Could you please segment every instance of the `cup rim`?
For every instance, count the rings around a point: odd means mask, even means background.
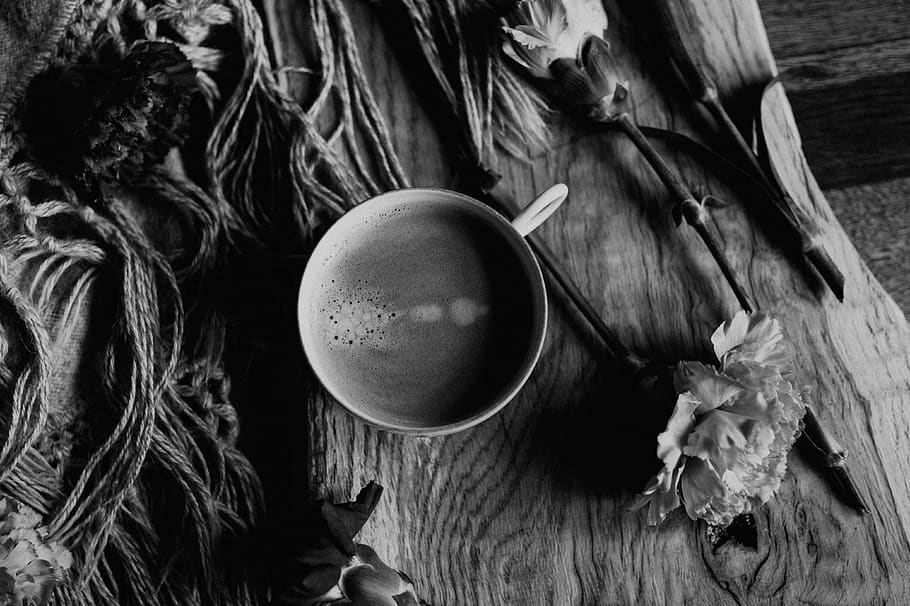
[[[334,399],[351,414],[368,424],[388,432],[413,436],[429,437],[445,435],[468,429],[486,421],[510,404],[527,382],[538,362],[545,343],[548,320],[548,305],[546,287],[539,264],[529,245],[506,218],[485,204],[468,195],[442,188],[422,187],[408,187],[385,192],[365,200],[345,213],[325,233],[314,248],[305,266],[298,291],[298,332],[308,364],[319,382]],[[520,366],[502,392],[469,416],[447,424],[422,426],[394,422],[373,416],[348,400],[342,392],[326,378],[311,354],[312,345],[305,323],[305,317],[312,307],[307,298],[313,299],[317,280],[321,275],[315,265],[330,258],[328,249],[344,237],[358,220],[383,211],[386,206],[400,203],[402,194],[416,195],[421,193],[456,200],[474,209],[492,225],[496,226],[500,235],[510,241],[513,249],[519,257],[532,291],[534,319],[535,323],[530,341],[531,345]]]

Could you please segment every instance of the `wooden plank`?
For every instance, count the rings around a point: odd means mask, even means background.
[[[793,108],[800,124],[804,125],[802,141],[811,165],[817,168],[818,180],[825,189],[910,176],[910,71],[887,76],[866,78],[851,86],[791,93]]]
[[[862,82],[869,78],[884,77],[907,72],[910,59],[910,30],[907,38],[903,39],[830,50],[823,52],[792,56],[777,60],[778,68],[786,78],[789,92],[825,91],[830,93],[836,86],[862,88]],[[769,40],[774,49],[774,42],[785,32],[768,31]]]
[[[861,261],[808,170],[787,100],[779,95],[771,106],[774,148],[786,159],[784,177],[796,197],[820,219],[825,244],[847,273],[846,303],[840,304],[755,221],[743,192],[732,190],[690,159],[671,154],[693,188],[732,200],[715,217],[736,268],[746,276],[760,306],[780,317],[795,345],[799,370],[823,421],[835,427],[853,452],[851,462],[874,513],[864,518],[841,505],[801,451],[790,456],[790,471],[778,498],[756,512],[759,545],[754,549],[729,544],[714,551],[703,527],[677,512],[659,529],[645,527],[643,517],[625,510],[629,499],[651,471],[654,436],[667,414],[626,398],[594,343],[554,296],[548,340],[536,373],[516,401],[498,416],[474,430],[443,438],[411,439],[376,431],[354,420],[320,391],[309,403],[311,486],[316,493],[345,499],[372,478],[388,489],[360,538],[413,578],[432,604],[814,603],[899,603],[910,594],[910,332],[901,313]],[[672,225],[663,191],[627,141],[611,134],[560,133],[560,140],[574,141],[529,165],[503,158],[499,166],[520,199],[556,181],[567,181],[572,193],[558,220],[547,223],[541,231],[623,339],[641,351],[664,358],[707,359],[710,332],[737,306],[696,235]],[[409,92],[362,2],[350,4],[367,65],[405,164],[419,183],[450,184],[446,153]],[[696,18],[726,94],[766,80],[775,70],[756,6],[744,0],[693,0]],[[666,98],[640,58],[646,51],[617,0],[606,3],[611,20],[610,38],[629,75],[639,121],[691,130],[689,111]],[[279,15],[301,10],[295,0],[279,0]],[[290,57],[297,42],[292,35],[279,35]]]
[[[910,50],[910,40],[900,40],[789,58],[779,63],[796,117],[801,127],[803,146],[820,184],[824,187],[838,187],[910,175]]]
[[[841,0],[758,0],[765,25],[772,41],[772,50],[778,59],[782,58],[910,37],[910,3],[906,0],[865,0],[861,2],[845,2]]]

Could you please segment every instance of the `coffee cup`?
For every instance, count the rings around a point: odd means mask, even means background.
[[[299,290],[298,317],[302,344],[312,370],[330,394],[350,412],[370,425],[393,432],[426,436],[448,434],[477,425],[497,413],[511,401],[529,378],[543,347],[547,321],[546,290],[539,265],[524,237],[549,217],[565,199],[568,189],[560,183],[540,195],[510,222],[484,204],[468,196],[443,189],[415,188],[392,191],[362,202],[339,219],[318,242],[306,266]]]

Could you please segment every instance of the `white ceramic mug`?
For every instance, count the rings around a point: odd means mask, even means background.
[[[390,431],[415,435],[441,435],[469,428],[491,417],[509,403],[529,378],[544,344],[547,319],[547,296],[540,267],[524,237],[549,217],[565,199],[568,189],[560,183],[537,197],[511,222],[472,197],[442,189],[406,189],[389,192],[363,202],[339,219],[320,240],[308,262],[299,288],[298,315],[302,344],[313,371],[332,396],[354,415],[371,425]]]

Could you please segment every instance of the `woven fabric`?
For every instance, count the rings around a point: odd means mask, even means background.
[[[12,105],[21,94],[30,77],[36,73],[50,58],[77,5],[77,0],[6,0],[0,4],[0,129]]]

